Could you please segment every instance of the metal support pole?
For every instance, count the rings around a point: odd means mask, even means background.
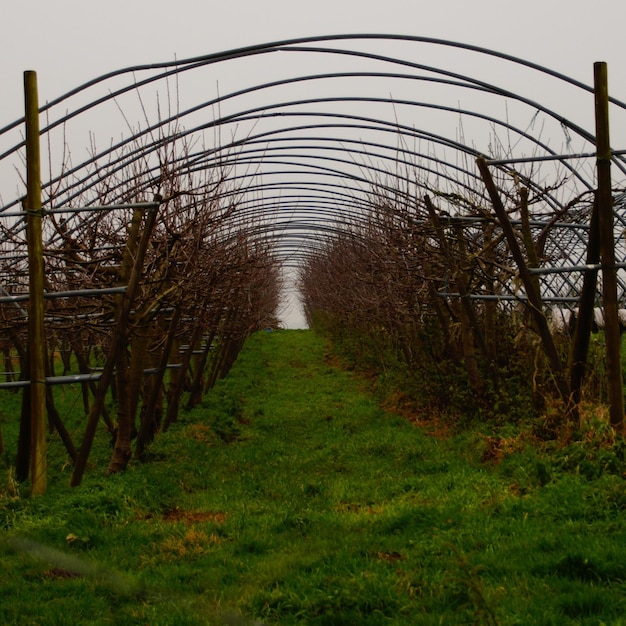
[[[611,181],[611,157],[609,127],[609,105],[607,67],[606,62],[595,62],[594,67],[594,81],[596,128],[597,182],[596,203],[599,221],[600,239],[600,252],[602,264],[603,301],[605,320],[605,337],[611,425],[619,431],[623,431],[624,421],[624,404],[620,354],[620,337],[617,294],[617,277],[614,244],[614,220]]]
[[[30,396],[31,446],[30,458],[31,488],[32,495],[45,493],[47,468],[46,459],[46,391],[45,377],[46,347],[44,325],[44,273],[42,235],[42,220],[43,216],[41,184],[39,114],[37,76],[34,71],[25,71],[24,76],[25,104],[27,192],[25,203],[26,210],[29,275],[28,337],[30,370]]]

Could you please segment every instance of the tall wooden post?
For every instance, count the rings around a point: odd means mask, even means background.
[[[42,220],[43,214],[41,184],[39,114],[37,76],[34,71],[25,71],[24,75],[25,107],[27,190],[25,205],[27,224],[28,259],[29,265],[29,314],[28,333],[30,372],[31,449],[30,467],[32,494],[43,494],[46,490],[47,467],[46,460],[46,390],[45,375],[46,347],[44,327],[44,272],[42,234]]]
[[[623,388],[620,357],[620,336],[618,314],[617,287],[617,273],[615,263],[614,236],[614,220],[611,181],[611,154],[609,132],[609,105],[607,67],[606,62],[595,62],[594,68],[595,111],[596,119],[597,188],[596,199],[599,222],[600,240],[600,253],[602,265],[603,287],[603,302],[605,321],[605,337],[611,425],[621,431],[624,424],[624,407]]]

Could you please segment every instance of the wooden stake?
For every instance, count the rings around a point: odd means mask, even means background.
[[[28,335],[30,370],[31,451],[31,491],[33,495],[45,493],[47,473],[46,460],[46,385],[45,381],[46,345],[44,327],[44,273],[42,235],[42,221],[43,213],[42,204],[39,131],[39,114],[37,76],[34,71],[25,71],[24,75],[25,107],[27,190],[25,208],[27,215],[27,235],[29,270],[29,311]]]
[[[486,188],[491,200],[494,211],[505,236],[526,292],[529,310],[536,330],[541,340],[544,352],[549,361],[558,391],[565,405],[567,418],[574,420],[578,420],[578,409],[572,402],[569,384],[565,377],[564,369],[549,329],[547,320],[543,311],[543,306],[541,296],[537,289],[535,279],[529,271],[528,265],[517,240],[515,232],[507,215],[496,185],[491,175],[486,161],[483,157],[479,157],[476,162]]]
[[[614,234],[614,220],[611,181],[611,154],[609,132],[609,107],[607,65],[603,62],[595,62],[594,67],[594,76],[596,131],[597,178],[596,206],[598,213],[600,237],[600,252],[602,264],[603,302],[605,322],[605,338],[611,426],[622,432],[624,425],[624,404],[620,354],[620,339],[617,293],[617,273],[615,265]]]
[[[148,212],[125,294],[117,309],[115,326],[109,350],[91,410],[87,420],[87,424],[70,483],[72,487],[80,486],[95,435],[98,421],[104,407],[105,397],[114,375],[114,368],[118,358],[118,354],[126,341],[131,310],[143,271],[144,260],[152,232],[158,213],[158,204],[154,205]],[[162,202],[160,196],[155,196],[155,203]]]

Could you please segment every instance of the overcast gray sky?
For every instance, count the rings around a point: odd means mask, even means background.
[[[87,0],[2,0],[2,36],[0,40],[0,70],[3,81],[2,123],[21,115],[22,97],[21,88],[22,72],[29,68],[38,71],[41,100],[49,99],[88,79],[114,69],[134,64],[182,58],[280,39],[312,35],[369,32],[432,36],[480,45],[526,58],[590,82],[593,61],[608,61],[612,92],[626,96],[624,40],[626,4],[623,0],[530,0],[507,2],[500,0],[234,0],[109,0],[102,2]]]
[[[2,36],[0,40],[0,70],[3,82],[0,127],[23,115],[22,73],[30,68],[38,73],[40,101],[49,100],[90,79],[115,69],[132,65],[186,58],[261,43],[307,36],[350,33],[383,33],[424,36],[447,39],[481,46],[524,58],[549,67],[587,83],[593,83],[593,61],[606,61],[609,66],[609,86],[612,95],[626,101],[626,56],[624,49],[625,0],[525,0],[517,3],[498,0],[319,0],[306,2],[299,0],[224,0],[220,1],[184,0],[109,0],[97,3],[89,0],[0,0],[2,4]],[[299,326],[298,316],[292,312],[290,324]],[[626,137],[626,128],[615,131]]]

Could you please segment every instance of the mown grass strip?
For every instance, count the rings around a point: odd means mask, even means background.
[[[324,342],[311,331],[282,331],[251,336],[230,376],[221,382],[199,408],[185,415],[167,434],[157,437],[145,463],[135,462],[124,475],[106,477],[89,475],[81,489],[68,489],[65,474],[44,497],[23,501],[4,494],[0,502],[4,538],[1,545],[0,621],[9,624],[349,624],[618,624],[625,613],[626,539],[624,482],[620,476],[603,474],[593,480],[574,472],[546,478],[538,457],[530,451],[511,455],[500,465],[480,463],[484,447],[479,435],[468,433],[443,439],[430,436],[405,419],[382,411],[363,382],[335,365]]]

